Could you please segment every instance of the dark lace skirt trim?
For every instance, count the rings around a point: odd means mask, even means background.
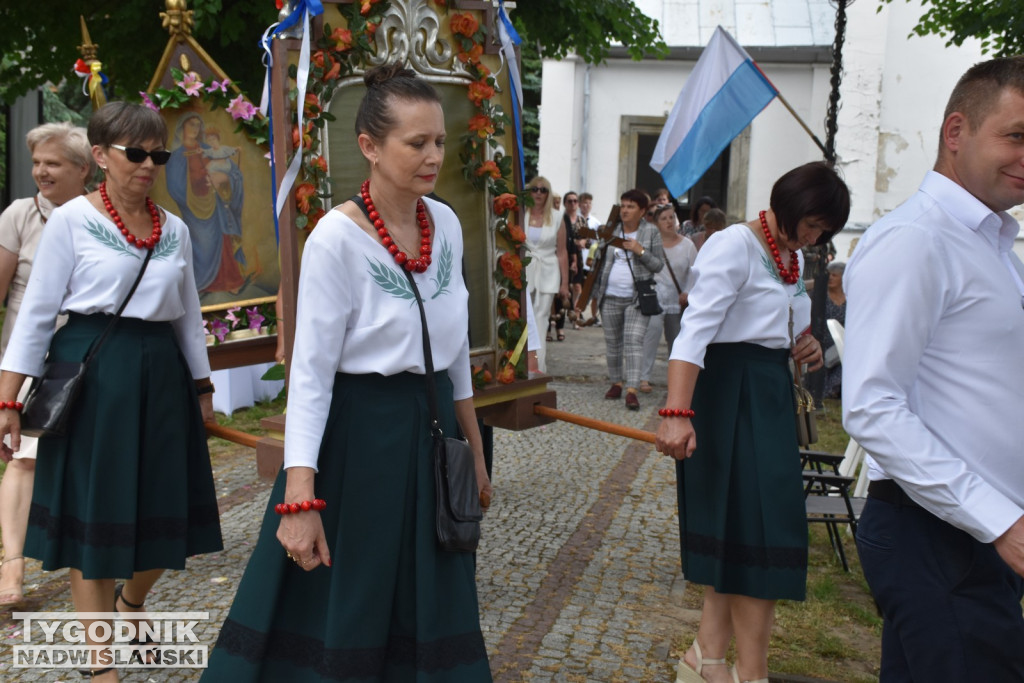
[[[58,517],[52,516],[47,507],[34,503],[30,506],[29,525],[42,528],[49,539],[70,539],[86,545],[101,547],[134,546],[138,538],[144,538],[150,541],[160,539],[178,539],[186,537],[189,526],[205,526],[219,523],[219,512],[216,505],[199,506],[189,509],[189,518],[159,517],[141,519],[133,523],[85,522],[75,517],[66,515]]]
[[[754,546],[727,542],[710,536],[692,533],[687,533],[685,537],[685,547],[688,552],[712,557],[726,562],[761,568],[804,570],[807,563],[807,548],[768,547]]]
[[[433,673],[479,662],[487,658],[485,644],[481,632],[461,634],[423,643],[407,637],[391,637],[385,646],[377,648],[325,648],[322,641],[286,632],[276,631],[264,633],[227,619],[222,627],[216,647],[228,654],[237,656],[254,663],[265,660],[284,661],[298,668],[308,669],[323,677],[338,680],[379,676],[388,662],[409,666],[420,672]]]

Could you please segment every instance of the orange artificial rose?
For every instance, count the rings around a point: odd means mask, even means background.
[[[513,241],[517,245],[524,243],[526,240],[525,232],[521,226],[516,224],[509,224],[507,230],[509,239]]]
[[[515,382],[515,367],[509,363],[504,366],[498,373],[497,379],[499,383],[508,384]]]
[[[516,208],[518,204],[518,200],[515,194],[507,193],[503,193],[494,199],[493,204],[494,213],[499,215]]]
[[[476,68],[479,72],[482,79],[486,79],[491,73],[490,69],[486,65],[481,62],[478,62],[474,64]]]
[[[326,174],[328,170],[326,160],[321,156],[314,156],[310,159],[309,163],[311,167],[318,169]]]
[[[309,213],[311,209],[309,199],[316,193],[316,189],[311,183],[302,183],[296,188],[295,193],[297,207],[300,213],[305,214]]]
[[[456,13],[452,15],[450,22],[450,28],[454,34],[464,36],[471,39],[479,29],[479,23],[472,15]]]
[[[315,118],[321,112],[319,99],[316,94],[310,93],[306,95],[304,103],[304,115],[308,118]]]
[[[313,126],[312,122],[308,121],[304,127],[304,132],[302,138],[302,143],[305,148],[307,148],[311,145],[312,139],[310,134]],[[292,124],[292,144],[293,148],[298,148],[299,144],[299,132],[297,124]]]
[[[481,166],[476,169],[475,174],[479,176],[489,175],[493,179],[500,179],[502,176],[501,170],[493,160],[489,160],[484,162]]]
[[[311,230],[316,227],[319,221],[325,214],[325,210],[321,209],[317,209],[312,215],[307,216],[307,221],[306,230]]]
[[[515,287],[521,289],[522,285],[521,275],[522,271],[522,263],[518,256],[513,252],[509,251],[501,255],[498,261],[499,267],[504,277],[511,281]]]
[[[485,80],[471,82],[468,88],[468,98],[478,107],[480,107],[484,99],[490,99],[495,93],[494,89]]]
[[[337,51],[346,51],[352,48],[353,42],[351,30],[347,29],[337,28],[332,31],[331,38]]]
[[[468,125],[470,132],[476,132],[479,137],[486,139],[489,135],[493,135],[495,131],[495,127],[493,121],[487,116],[483,114],[477,114],[470,118]]]
[[[366,25],[366,34],[368,39],[372,39],[376,32],[380,24],[374,23],[369,23],[369,21]]]
[[[499,302],[499,310],[501,315],[510,321],[515,321],[520,319],[520,307],[519,302],[509,298],[502,298]]]
[[[480,43],[475,43],[469,51],[470,52],[461,52],[457,53],[457,57],[461,62],[466,63],[468,62],[477,63],[483,53],[483,47]]]

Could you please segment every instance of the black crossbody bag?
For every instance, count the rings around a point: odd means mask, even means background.
[[[147,250],[142,266],[128,293],[110,322],[99,337],[94,341],[82,362],[64,361],[53,361],[45,363],[40,377],[34,379],[25,401],[21,417],[21,433],[30,436],[65,436],[74,403],[80,392],[89,365],[112,331],[141,281],[153,251]]]
[[[444,551],[473,552],[477,549],[480,537],[480,523],[483,517],[475,471],[475,460],[472,450],[467,441],[457,438],[445,437],[441,428],[433,363],[426,317],[423,302],[411,272],[405,271],[418,305],[421,318],[426,382],[428,390],[428,402],[431,418],[430,429],[433,442],[433,452],[436,498],[436,530],[439,547]]]
[[[662,314],[664,312],[658,299],[655,280],[652,278],[641,280],[637,279],[631,265],[631,258],[627,252],[626,259],[638,297],[638,304],[641,314],[647,316],[654,316]]]

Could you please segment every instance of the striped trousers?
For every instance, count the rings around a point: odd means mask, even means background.
[[[634,298],[605,296],[601,306],[601,315],[606,345],[606,357],[609,377],[612,383],[624,382],[626,388],[639,386],[644,354],[643,346],[649,318],[641,313]]]

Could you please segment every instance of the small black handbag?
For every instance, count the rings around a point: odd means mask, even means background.
[[[45,363],[41,376],[33,380],[26,398],[21,416],[21,433],[30,436],[65,436],[73,406],[82,386],[89,364],[100,349],[120,317],[142,278],[153,250],[147,250],[140,272],[118,310],[101,335],[94,341],[83,362],[57,361]]]
[[[631,274],[638,297],[638,306],[642,315],[649,316],[661,315],[664,311],[660,304],[657,293],[655,280],[651,278],[640,280],[636,279],[635,274],[632,268],[631,261],[627,253],[626,261]]]
[[[480,538],[480,522],[483,518],[475,470],[475,460],[472,450],[467,441],[443,436],[440,423],[435,378],[424,306],[411,272],[405,271],[419,307],[422,325],[425,371],[431,420],[436,498],[436,530],[439,547],[443,550],[457,552],[475,552]]]

